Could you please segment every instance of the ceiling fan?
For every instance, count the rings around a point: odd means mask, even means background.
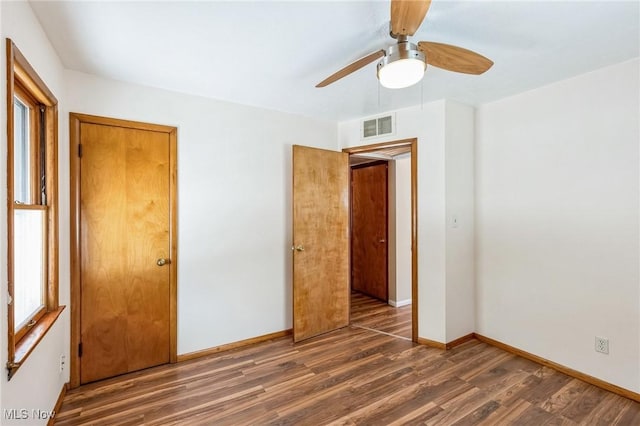
[[[381,49],[366,56],[348,65],[317,84],[318,88],[327,86],[376,60],[382,58],[377,66],[377,75],[380,82],[386,88],[402,88],[410,86],[421,80],[428,64],[443,69],[463,73],[479,75],[488,70],[494,64],[491,60],[475,52],[456,46],[435,42],[421,41],[416,45],[408,41],[408,37],[414,35],[423,21],[431,4],[431,0],[391,0],[390,36],[398,41],[395,45],[389,46],[387,50]]]

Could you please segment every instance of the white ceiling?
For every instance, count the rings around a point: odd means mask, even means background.
[[[407,89],[393,90],[381,88],[376,80],[375,62],[326,88],[316,89],[315,84],[352,61],[394,42],[388,35],[389,7],[388,1],[309,1],[175,2],[157,1],[135,2],[31,2],[32,7],[65,66],[72,69],[113,79],[332,120],[343,120],[444,98],[453,99],[475,105],[494,100],[609,65],[640,56],[640,2],[636,1],[458,1],[434,0],[429,13],[412,41],[428,40],[453,44],[473,50],[493,60],[496,64],[484,75],[472,76],[428,68],[423,82]]]

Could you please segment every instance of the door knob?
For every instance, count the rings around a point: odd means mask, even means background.
[[[171,263],[170,259],[160,258],[158,258],[156,264],[160,267]]]
[[[304,246],[302,245],[298,245],[296,246],[292,246],[292,250],[294,250],[300,252],[304,251]]]
[[[381,239],[380,238],[379,243],[384,243],[387,241],[385,239]]]

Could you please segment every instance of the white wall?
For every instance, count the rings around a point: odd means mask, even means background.
[[[640,68],[637,59],[482,106],[477,113],[476,182],[477,220],[477,331],[484,335],[636,392],[640,391],[639,195],[639,118]],[[610,355],[594,352],[594,336],[607,337],[610,342]]]
[[[395,220],[393,224],[395,228],[395,255],[396,261],[395,276],[396,288],[394,301],[396,306],[402,306],[411,303],[412,296],[411,291],[412,266],[411,261],[411,158],[408,153],[390,162],[394,164],[395,172]]]
[[[404,154],[388,162],[388,266],[388,274],[389,298],[388,302],[391,306],[398,307],[411,304],[411,277],[412,270],[411,253],[411,154]]]
[[[396,111],[396,134],[391,137],[380,138],[364,141],[360,139],[360,131],[361,119],[353,120],[339,123],[339,138],[341,147],[349,147],[410,138],[418,138],[418,276],[418,332],[420,337],[444,343],[449,338],[454,339],[461,336],[448,336],[447,331],[447,319],[466,314],[456,312],[459,306],[473,304],[473,294],[460,295],[470,299],[463,303],[447,305],[447,270],[446,265],[447,247],[446,200],[456,198],[451,195],[447,197],[445,162],[446,127],[459,125],[466,129],[473,128],[473,115],[468,114],[468,108],[462,105],[446,107],[453,102],[443,100]],[[455,135],[450,136],[453,145],[457,146],[457,139],[467,143],[467,131],[462,131],[461,136]],[[473,332],[472,321],[467,329],[462,335]],[[456,163],[457,159],[452,159],[449,165]],[[474,266],[461,265],[467,269]],[[450,190],[456,190],[455,184]],[[472,244],[469,250],[473,251]]]
[[[5,56],[0,61],[0,99],[6,98],[6,88],[3,88],[1,81],[6,81],[6,51],[3,56],[0,49],[0,57]],[[7,209],[0,207],[0,235],[5,235],[7,231]],[[0,176],[6,176],[6,159],[7,153],[6,149],[0,149]],[[0,177],[0,199],[6,199],[6,178]],[[0,2],[0,42],[4,41],[3,18],[4,14],[2,5]],[[0,259],[5,259],[7,255],[7,243],[0,242]],[[5,108],[0,108],[0,126],[6,126],[7,121]],[[3,409],[3,387],[0,383],[0,409]],[[0,261],[0,277],[7,273],[6,267]],[[6,300],[2,298],[1,294],[5,292],[0,283],[0,304],[6,303]],[[6,145],[6,136],[0,136],[0,141]],[[5,329],[0,326],[0,335],[6,335]],[[0,336],[0,351],[5,342]],[[4,359],[0,358],[1,363]]]
[[[337,124],[288,114],[108,80],[72,71],[66,71],[69,111],[175,126],[178,128],[178,353],[183,354],[291,328],[291,145],[298,144],[337,150]]]
[[[69,305],[69,156],[68,115],[70,111],[178,126],[179,209],[178,312],[178,354],[185,353],[291,328],[291,144],[300,144],[337,150],[337,128],[336,123],[314,120],[298,116],[110,81],[64,69],[26,2],[0,2],[2,36],[12,38],[59,100],[60,264],[60,302]],[[58,373],[60,354],[69,355],[69,306],[9,383],[4,374],[0,380],[0,408],[52,410],[63,384],[69,380],[68,372]],[[0,152],[0,199],[6,198],[6,148]],[[6,234],[6,206],[0,203],[0,232]],[[0,347],[6,348],[6,321],[0,321]],[[0,280],[0,303],[6,304],[6,281]],[[0,240],[0,257],[6,259],[6,240]],[[1,126],[6,129],[6,109],[1,107]],[[5,81],[5,54],[1,58],[2,81]],[[0,262],[0,276],[6,276],[6,262]],[[6,361],[6,350],[0,350],[2,366]],[[0,95],[4,98],[6,87],[1,84]],[[6,145],[6,133],[2,132],[2,143]],[[30,424],[47,423],[31,420]]]
[[[631,390],[640,391],[639,150],[639,60],[634,60],[480,107],[476,117],[476,313],[473,319],[473,248],[469,243],[474,228],[472,165],[474,147],[469,134],[473,126],[472,108],[451,101],[440,101],[397,111],[397,134],[387,140],[418,137],[419,325],[419,336],[443,343],[475,331]],[[60,101],[60,303],[69,304],[69,183],[68,111],[73,111],[177,126],[179,153],[179,353],[187,353],[291,327],[291,268],[290,161],[291,143],[334,149],[371,143],[360,140],[359,119],[336,124],[302,117],[121,83],[65,70],[26,2],[0,2],[0,34],[12,38]],[[51,409],[69,372],[58,373],[59,355],[69,355],[69,312],[68,308],[12,380],[0,377],[0,408]],[[0,200],[6,197],[6,148],[0,150]],[[593,349],[594,335],[610,338],[610,356],[595,353]],[[0,321],[0,365],[6,362],[6,321]],[[6,235],[6,207],[0,202],[0,234]],[[0,280],[0,304],[6,305],[6,281]],[[0,79],[5,82],[5,54],[0,57]],[[6,259],[6,239],[0,239],[0,259]],[[6,129],[6,109],[0,107],[0,126]],[[451,228],[451,215],[458,215],[459,227]],[[6,276],[6,262],[0,262],[0,276]],[[4,99],[6,87],[1,83],[0,98]],[[6,132],[0,132],[1,142],[6,145]]]
[[[397,306],[397,300],[396,289],[397,285],[396,280],[397,271],[396,266],[396,253],[397,249],[396,238],[396,186],[396,161],[388,161],[388,184],[387,197],[388,206],[387,217],[388,223],[387,236],[388,280],[388,303],[392,306]]]
[[[446,343],[475,331],[475,271],[474,267],[475,255],[474,248],[475,226],[474,197],[474,150],[475,126],[474,121],[475,111],[473,107],[454,102],[446,101],[445,130],[445,170],[446,216],[447,220],[446,231]]]
[[[7,329],[6,314],[0,322],[0,361],[3,371],[0,375],[0,409],[27,409],[30,415],[32,409],[52,410],[64,383],[68,381],[68,370],[59,373],[60,355],[65,354],[69,360],[69,306],[67,308],[11,380],[7,381],[6,371],[4,367],[7,360]],[[65,92],[64,87],[63,68],[54,50],[43,32],[28,3],[21,2],[0,2],[1,20],[0,31],[2,38],[2,53],[0,57],[0,99],[6,99],[6,65],[5,38],[11,38],[39,75],[58,99],[60,108],[59,137],[59,157],[68,158],[67,143],[68,128],[64,115]],[[69,220],[68,171],[60,170],[60,210],[60,304],[69,304],[69,245],[68,226]],[[6,235],[7,218],[6,197],[6,106],[0,108],[1,113],[0,126],[0,143],[3,147],[0,151],[0,200],[0,235]],[[0,243],[0,306],[6,306],[7,284],[7,239],[1,237]],[[2,410],[0,416],[0,424],[46,424],[47,419],[34,419],[10,421],[4,418]]]

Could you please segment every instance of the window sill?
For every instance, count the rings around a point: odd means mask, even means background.
[[[16,343],[13,364],[7,364],[8,374],[9,380],[14,375],[27,358],[53,325],[64,309],[66,307],[63,305],[52,311],[45,313],[35,326],[24,335],[20,341]]]

